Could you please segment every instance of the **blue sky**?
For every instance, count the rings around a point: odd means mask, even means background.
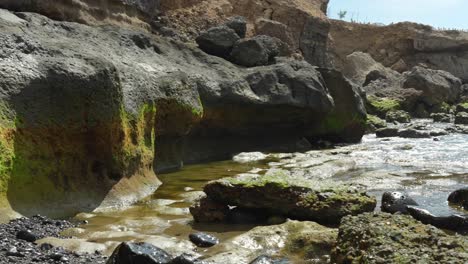
[[[330,12],[329,16],[333,18],[338,18],[337,13],[341,10],[346,10],[348,13],[345,20],[353,19],[362,22],[371,22],[388,24],[393,22],[410,21],[426,24],[440,28],[447,28],[468,29],[468,0],[330,0],[329,10]]]

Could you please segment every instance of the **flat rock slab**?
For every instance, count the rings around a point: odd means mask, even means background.
[[[369,196],[357,186],[349,185],[345,185],[324,180],[309,180],[280,173],[280,171],[276,174],[271,173],[264,175],[243,175],[233,178],[227,178],[211,182],[206,185],[204,190],[208,197],[217,202],[226,204],[232,206],[237,206],[243,208],[254,208],[263,209],[274,214],[282,215],[294,219],[315,221],[322,224],[327,224],[331,225],[338,224],[343,216],[350,215],[356,215],[365,212],[373,211],[376,205],[376,199]]]
[[[468,263],[468,241],[466,237],[449,235],[444,232],[429,225],[425,225],[414,219],[410,216],[402,215],[393,215],[385,213],[368,213],[357,216],[350,216],[343,218],[340,228],[337,246],[332,255],[332,263],[451,263]]]

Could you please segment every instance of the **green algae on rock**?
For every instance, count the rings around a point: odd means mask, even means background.
[[[356,215],[365,212],[373,211],[376,205],[376,199],[369,196],[358,187],[351,185],[342,185],[324,180],[307,180],[303,178],[298,178],[281,174],[270,174],[262,176],[256,175],[242,175],[232,178],[227,178],[210,182],[205,186],[204,190],[208,197],[214,201],[232,206],[237,206],[241,208],[254,208],[263,209],[273,214],[280,214],[294,219],[315,221],[319,223],[333,225],[339,223],[342,217],[349,215]]]
[[[339,263],[439,263],[468,263],[468,240],[464,237],[456,235],[455,236],[449,235],[438,229],[429,225],[425,225],[412,218],[411,216],[401,215],[393,215],[385,213],[368,213],[357,216],[348,216],[343,219],[339,229],[339,233],[337,246],[332,255],[332,263]]]
[[[383,118],[385,118],[387,112],[391,111],[400,110],[401,108],[401,102],[395,99],[387,98],[379,98],[375,96],[368,96],[367,99],[367,108],[369,112]]]

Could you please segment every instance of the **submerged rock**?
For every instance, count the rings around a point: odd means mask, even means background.
[[[350,185],[342,185],[325,181],[307,180],[286,175],[272,173],[262,176],[254,176],[246,175],[233,178],[227,178],[210,182],[205,186],[204,190],[208,197],[216,202],[232,206],[237,206],[241,208],[254,208],[263,209],[271,213],[282,215],[295,219],[315,221],[322,224],[338,224],[343,216],[351,214],[354,215],[365,212],[373,211],[376,205],[376,199],[369,196],[357,187]]]
[[[292,263],[286,258],[280,258],[272,256],[264,255],[262,255],[253,260],[250,264],[287,264]]]
[[[339,234],[336,248],[332,255],[332,263],[343,263],[466,263],[468,260],[468,242],[465,238],[458,236],[452,236],[445,233],[430,226],[422,224],[410,216],[402,215],[393,215],[385,213],[367,213],[357,216],[348,216],[343,219],[339,229]]]
[[[399,192],[385,192],[382,197],[381,208],[383,212],[392,213],[400,212],[401,213],[406,214],[408,213],[407,208],[408,205],[418,205],[416,201],[415,201],[407,194]]]
[[[137,263],[142,264],[167,264],[171,262],[172,258],[168,253],[163,250],[152,245],[147,243],[130,243],[124,242],[117,247],[113,253],[109,258],[106,264],[133,264]]]

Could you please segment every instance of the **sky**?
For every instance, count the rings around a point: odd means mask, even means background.
[[[349,21],[352,17],[354,21],[389,24],[393,22],[411,21],[429,25],[437,28],[456,29],[468,29],[468,0],[330,0],[329,9],[329,16],[333,18],[338,18],[338,14],[339,10],[348,11],[345,20]]]

